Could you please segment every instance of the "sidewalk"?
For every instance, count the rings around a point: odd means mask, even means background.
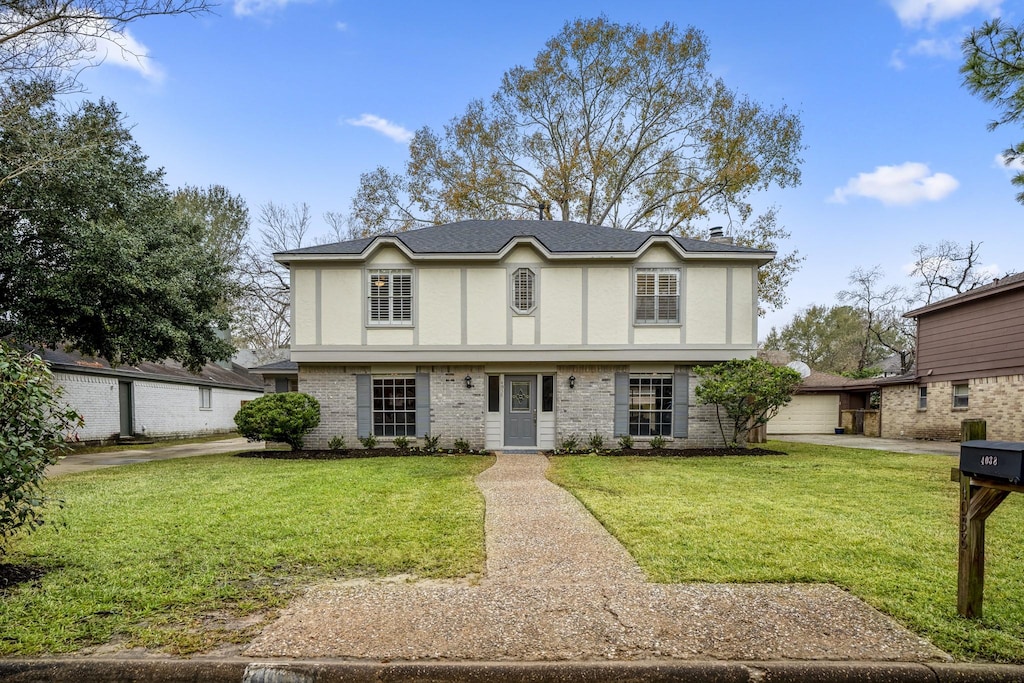
[[[830,585],[787,585],[648,584],[630,555],[571,494],[545,479],[547,460],[541,455],[498,455],[497,464],[476,478],[486,502],[486,576],[478,581],[350,581],[314,588],[291,605],[243,651],[243,657],[348,658],[367,660],[557,661],[632,660],[867,660],[893,662],[950,661],[948,656],[854,596]]]
[[[147,448],[136,448],[84,454],[71,453],[56,464],[47,468],[45,474],[47,478],[73,473],[109,467],[153,461],[246,450],[257,450],[263,448],[263,442],[254,443],[240,437],[221,440],[171,446],[154,445]]]
[[[773,440],[874,450],[882,450],[902,453],[919,454],[931,454],[960,455],[960,442],[915,440],[905,439],[887,439],[858,435],[810,434],[802,435],[770,435],[768,440]]]

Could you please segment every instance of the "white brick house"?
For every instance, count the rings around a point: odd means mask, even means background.
[[[145,362],[138,365],[113,368],[104,359],[88,357],[72,352],[44,349],[39,352],[50,368],[56,381],[62,388],[64,401],[84,417],[86,423],[75,435],[79,441],[105,443],[126,437],[169,438],[191,437],[235,431],[234,416],[243,402],[261,396],[263,391],[260,381],[240,366],[224,367],[210,362],[196,375],[174,362],[155,363]]]
[[[757,270],[775,254],[719,241],[698,241],[655,232],[645,233],[567,222],[537,221],[466,221],[275,254],[276,260],[290,267],[293,303],[291,360],[298,365],[298,389],[316,397],[322,405],[321,426],[306,440],[311,448],[323,447],[332,436],[343,435],[349,443],[372,433],[385,442],[397,436],[440,435],[444,446],[459,438],[488,449],[549,449],[573,434],[583,441],[599,433],[609,446],[628,433],[639,443],[662,435],[671,447],[705,446],[721,441],[713,411],[695,404],[693,365],[755,356],[757,347]]]

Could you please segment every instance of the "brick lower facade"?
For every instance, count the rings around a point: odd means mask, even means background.
[[[617,447],[619,438],[614,434],[616,372],[630,372],[630,366],[608,365],[560,365],[552,372],[539,371],[555,376],[554,417],[554,446],[574,435],[580,444],[586,444],[593,434],[599,434],[607,447]],[[486,366],[408,366],[401,374],[429,373],[430,435],[441,437],[441,447],[450,447],[455,439],[465,440],[474,448],[486,448],[488,417],[488,375],[506,373],[488,373]],[[356,375],[371,374],[371,368],[363,366],[338,366],[326,364],[301,364],[299,371],[299,390],[314,396],[321,404],[321,424],[306,437],[306,447],[313,449],[325,448],[334,436],[343,436],[348,447],[359,447],[356,401]],[[714,407],[699,405],[694,392],[698,381],[688,366],[678,366],[674,372],[689,372],[688,421],[688,436],[684,438],[667,437],[667,446],[673,448],[691,448],[721,446],[723,442]],[[634,445],[642,447],[650,440],[646,437],[634,437]],[[532,374],[535,370],[518,370],[510,374]],[[569,387],[569,376],[574,377],[574,387]],[[418,443],[421,439],[410,437],[410,443]],[[380,443],[387,443],[390,439],[379,438]],[[466,387],[467,375],[472,386]],[[633,366],[632,372],[643,371]]]
[[[881,391],[882,403],[882,438],[908,438],[959,441],[961,433],[961,420],[982,418],[987,424],[987,438],[993,440],[1020,441],[1024,438],[1024,374],[979,378],[955,382],[950,381],[884,386]],[[964,408],[952,408],[952,384],[968,384],[968,406]],[[923,410],[918,409],[919,386],[927,386],[927,407]]]

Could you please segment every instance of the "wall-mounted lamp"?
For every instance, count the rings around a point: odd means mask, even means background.
[[[473,388],[472,378],[471,375],[466,375],[464,379],[465,386],[469,389]]]
[[[576,379],[574,375],[570,375],[568,379],[569,388],[574,389],[575,387]]]

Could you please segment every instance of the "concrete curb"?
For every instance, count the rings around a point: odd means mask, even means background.
[[[800,681],[825,681],[829,683],[925,682],[932,683],[999,683],[1024,682],[1024,667],[1011,665],[880,662],[793,661],[757,662],[691,661],[579,662],[378,662],[335,660],[304,661],[233,659],[216,660],[124,659],[80,659],[0,660],[0,680],[15,683],[101,681],[119,683],[150,681],[161,683],[369,683],[441,682],[496,683],[515,680],[530,683],[595,683],[599,681],[621,681],[629,683],[667,683],[671,681],[688,681],[700,683],[786,683]]]

